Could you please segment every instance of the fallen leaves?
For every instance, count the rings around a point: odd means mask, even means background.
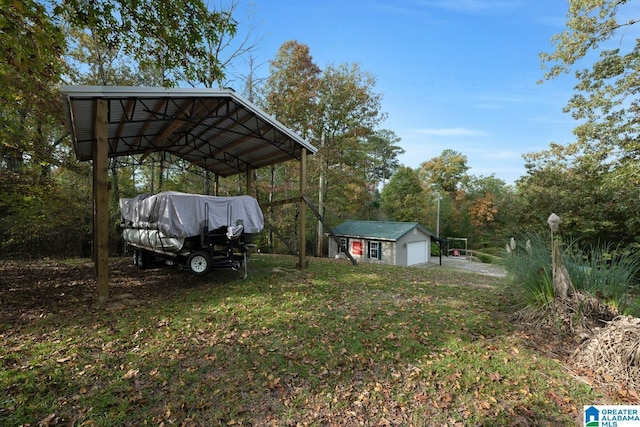
[[[494,382],[498,382],[502,381],[503,377],[500,373],[496,371],[497,372],[493,372],[488,375],[489,380]]]
[[[48,427],[54,424],[57,424],[57,418],[55,413],[52,413],[41,419],[38,423],[38,427]]]
[[[12,291],[8,312],[0,313],[0,319],[13,328],[0,331],[0,358],[9,398],[0,405],[0,417],[22,411],[20,423],[43,426],[69,424],[90,426],[100,414],[141,425],[411,425],[425,419],[456,426],[468,419],[474,424],[516,412],[533,418],[538,410],[560,422],[576,414],[576,398],[558,385],[560,380],[536,377],[537,371],[548,371],[508,328],[489,285],[480,290],[466,286],[467,277],[447,286],[446,276],[432,278],[438,271],[407,270],[388,270],[376,266],[336,267],[328,262],[310,273],[287,268],[272,278],[267,257],[246,282],[196,278],[180,287],[175,283],[186,278],[178,271],[150,270],[140,273],[117,260],[112,276],[114,293],[127,296],[117,299],[119,310],[107,310],[95,305],[91,266],[66,273],[62,266],[51,279],[37,272],[39,289],[29,294],[28,273],[23,284],[14,271],[12,288],[25,292]],[[40,302],[48,287],[57,297],[47,305]],[[24,408],[26,402],[33,402],[29,412]],[[631,398],[635,391],[624,391]],[[16,315],[22,310],[30,316]]]
[[[122,379],[126,380],[137,377],[139,373],[139,370],[137,369],[129,369],[122,377]]]

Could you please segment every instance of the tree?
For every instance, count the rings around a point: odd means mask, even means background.
[[[13,172],[23,171],[26,162],[36,166],[43,163],[50,164],[52,147],[50,137],[55,145],[60,135],[49,135],[50,123],[63,120],[61,98],[55,88],[64,69],[62,56],[66,47],[64,35],[49,16],[41,4],[28,0],[9,2],[3,2],[0,6],[0,21],[3,36],[0,45],[0,99],[2,103],[2,113],[0,119],[3,131],[0,137],[0,168]]]
[[[561,145],[552,144],[551,149],[545,152],[525,154],[527,174],[519,179],[516,183],[516,200],[515,207],[517,222],[523,230],[534,232],[544,232],[547,226],[546,221],[550,212],[556,212],[564,217],[569,209],[568,204],[568,197],[573,189],[569,187],[574,180],[572,176],[571,161]]]
[[[255,26],[251,25],[242,26],[247,22],[238,21],[236,14],[240,0],[220,0],[215,10],[222,11],[222,27],[228,30],[220,32],[217,39],[211,40],[216,43],[208,43],[206,47],[210,54],[215,58],[215,62],[211,63],[204,62],[200,64],[199,71],[197,72],[198,82],[206,87],[213,87],[214,83],[222,86],[229,83],[230,74],[236,67],[236,62],[244,56],[249,56],[250,68],[248,77],[236,74],[232,77],[246,80],[248,86],[253,85],[253,59],[251,55],[258,46],[260,39],[254,37]],[[253,102],[253,90],[249,89],[248,99]],[[240,35],[240,28],[247,29]]]
[[[27,0],[17,0],[0,4],[0,22],[3,37],[0,43],[0,95],[4,106],[13,106],[17,102],[27,105],[44,107],[49,104],[42,102],[47,96],[52,94],[52,86],[59,81],[59,77],[63,69],[62,56],[66,47],[64,35],[61,30],[52,19],[43,5],[37,1]]]
[[[68,83],[86,85],[113,86],[117,85],[124,86],[148,85],[153,83],[153,79],[139,72],[122,51],[116,48],[110,49],[100,43],[94,35],[86,31],[67,28],[67,39],[71,42],[70,47],[65,56],[69,69]]]
[[[205,79],[214,79],[224,74],[217,57],[209,47],[218,45],[222,34],[235,34],[236,25],[227,12],[211,11],[202,0],[187,0],[180,2],[169,2],[162,0],[108,0],[97,2],[89,2],[82,0],[64,0],[56,4],[54,11],[74,28],[89,32],[98,44],[110,50],[122,50],[124,54],[133,59],[142,70],[150,69],[161,70],[163,86],[175,86],[179,80],[198,81]],[[203,74],[205,67],[207,72]]]
[[[219,65],[204,47],[216,42],[220,33],[233,34],[235,25],[224,12],[209,11],[201,0],[192,0],[176,3],[154,0],[107,0],[103,1],[65,0],[42,1],[17,0],[0,4],[0,23],[3,29],[3,37],[0,43],[0,96],[3,106],[0,122],[4,127],[0,140],[0,193],[4,195],[0,205],[0,235],[3,241],[0,249],[20,253],[41,246],[61,254],[78,252],[66,247],[67,243],[79,244],[84,236],[87,210],[78,205],[86,201],[80,192],[87,191],[72,178],[76,171],[86,178],[86,170],[73,159],[66,128],[62,97],[57,89],[62,80],[95,84],[127,84],[140,82],[137,78],[147,70],[159,73],[161,84],[174,85],[181,76],[194,75],[195,66],[204,62],[213,66]],[[133,174],[122,178],[128,192]],[[114,179],[116,193],[120,181]]]
[[[465,209],[468,213],[473,237],[485,241],[489,239],[503,239],[502,234],[509,232],[512,225],[513,208],[513,189],[502,180],[497,178],[493,174],[487,177],[483,176],[470,176],[468,181],[463,185]]]
[[[429,206],[430,202],[433,198],[431,194],[424,190],[422,183],[417,171],[411,168],[405,166],[401,166],[381,192],[382,206],[383,210],[390,220],[427,223],[431,210]]]
[[[458,189],[459,185],[467,179],[466,172],[469,168],[466,163],[467,157],[456,151],[449,149],[445,149],[439,156],[422,163],[420,169],[420,173],[426,185],[437,191],[439,190],[453,196]]]
[[[384,119],[384,114],[380,113],[381,95],[374,92],[375,79],[371,74],[360,69],[359,64],[341,64],[337,66],[330,65],[323,72],[319,82],[317,112],[314,122],[315,134],[320,137],[320,145],[318,153],[312,161],[311,173],[318,178],[318,200],[320,212],[325,215],[325,203],[329,208],[333,219],[342,219],[368,216],[367,209],[371,204],[374,189],[367,180],[367,155],[365,141],[373,134],[375,127]],[[323,234],[322,223],[317,223],[317,239],[318,255],[322,254]]]
[[[306,138],[313,134],[312,119],[316,114],[318,84],[321,71],[313,60],[308,46],[294,41],[287,41],[280,48],[270,64],[270,74],[263,88],[263,96],[264,108],[278,119],[282,123]],[[292,184],[298,174],[298,167],[292,163],[287,167],[280,165],[272,166],[264,180],[270,183],[267,189],[267,198],[270,203],[278,192],[282,198],[290,197],[289,193],[293,188]],[[285,228],[292,223],[292,218],[279,215],[277,224],[273,206],[269,213],[268,220],[274,227]],[[270,230],[268,240],[269,248],[273,247],[272,235]]]
[[[383,184],[397,171],[400,166],[398,156],[406,151],[396,144],[402,140],[392,131],[387,129],[383,129],[373,133],[373,135],[369,136],[365,143],[365,148],[371,167],[371,180],[377,188],[379,182]]]
[[[599,161],[589,156],[584,156],[569,147],[552,144],[551,150],[525,155],[527,174],[516,183],[516,202],[513,207],[520,225],[533,231],[542,231],[545,227],[545,221],[551,211],[563,217],[563,229],[569,234],[593,241],[623,241],[638,235],[638,221],[633,213],[640,206],[636,195],[638,179],[630,177],[628,181],[622,183],[612,179],[618,172],[613,173],[614,166]]]
[[[366,215],[374,189],[366,173],[369,160],[365,144],[367,139],[385,116],[380,111],[381,95],[374,93],[375,78],[371,74],[361,70],[358,64],[331,65],[322,70],[314,63],[307,46],[294,41],[284,43],[271,64],[271,74],[265,85],[266,110],[319,148],[318,154],[309,159],[309,179],[317,182],[318,210],[327,216],[330,223],[348,217]],[[322,246],[322,226],[318,224],[317,236],[318,249]],[[297,170],[295,166],[285,171],[289,174]]]
[[[567,72],[582,59],[588,59],[589,53],[599,53],[599,58],[590,67],[574,72],[578,81],[576,92],[569,101],[564,111],[571,112],[575,119],[583,121],[574,131],[577,137],[577,142],[566,148],[577,157],[591,157],[590,162],[607,163],[613,180],[622,181],[629,178],[627,163],[635,163],[640,152],[638,114],[640,110],[640,99],[636,98],[640,87],[639,73],[640,65],[640,39],[628,40],[628,29],[637,23],[637,19],[618,20],[618,13],[630,11],[624,8],[626,0],[571,1],[567,21],[567,29],[551,39],[556,51],[541,54],[542,64],[549,69],[544,78],[551,79],[563,72]],[[616,41],[614,49],[601,49],[612,39]]]
[[[314,121],[314,127],[319,134],[324,133],[325,137],[324,151],[324,157],[330,164],[343,164],[355,166],[363,163],[365,159],[362,147],[363,140],[372,135],[375,129],[387,116],[381,112],[381,95],[373,92],[376,82],[375,77],[369,73],[361,70],[359,64],[341,64],[337,66],[329,65],[323,72],[319,83],[318,104],[318,113]]]
[[[562,208],[555,211],[564,217],[564,227],[597,238],[619,240],[638,235],[638,222],[632,212],[637,212],[637,157],[640,152],[637,116],[640,110],[638,69],[640,65],[640,39],[629,39],[629,28],[637,23],[636,19],[618,18],[634,12],[627,0],[571,0],[569,6],[565,31],[552,37],[553,52],[541,54],[542,65],[548,70],[544,78],[551,79],[578,66],[581,61],[591,64],[586,68],[575,70],[577,80],[576,91],[564,109],[581,122],[574,131],[577,141],[564,147],[553,144],[550,150],[529,157],[529,176],[518,183],[519,198],[526,196],[532,199],[526,202],[534,212],[538,212],[535,208],[553,201]]]
[[[266,109],[281,122],[305,138],[310,137],[312,130],[310,126],[316,113],[320,69],[314,62],[307,45],[301,44],[295,41],[287,41],[280,48],[270,66],[270,74],[264,86]]]
[[[608,158],[638,154],[640,147],[637,142],[639,129],[636,118],[640,109],[640,100],[635,96],[640,88],[638,73],[640,63],[640,39],[627,40],[628,28],[636,24],[637,20],[632,18],[621,23],[616,17],[627,0],[597,0],[577,1],[573,0],[570,4],[565,31],[554,36],[552,40],[555,50],[551,53],[541,53],[542,64],[549,69],[544,78],[550,79],[568,71],[582,59],[593,53],[599,52],[599,58],[588,68],[577,70],[575,74],[578,81],[576,88],[577,93],[571,98],[565,110],[572,112],[573,117],[584,122],[576,128],[575,132],[582,149]],[[616,42],[614,49],[600,49],[610,40],[615,38]]]

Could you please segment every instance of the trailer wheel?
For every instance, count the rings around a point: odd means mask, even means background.
[[[202,250],[196,251],[189,255],[187,262],[187,268],[192,274],[200,276],[208,273],[211,267],[212,262],[210,254],[207,251]]]

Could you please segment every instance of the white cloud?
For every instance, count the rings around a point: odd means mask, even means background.
[[[435,136],[455,137],[464,136],[487,136],[488,134],[483,131],[473,129],[458,127],[453,128],[428,128],[414,129],[414,132],[422,135]]]

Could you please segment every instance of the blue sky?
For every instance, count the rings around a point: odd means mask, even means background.
[[[356,63],[377,78],[375,92],[383,94],[382,108],[389,116],[380,127],[394,131],[401,139],[400,145],[407,152],[399,158],[403,165],[416,168],[423,162],[439,155],[445,149],[453,149],[467,156],[470,174],[488,176],[492,174],[510,184],[525,174],[523,154],[547,149],[550,142],[565,144],[573,141],[572,129],[578,124],[562,110],[571,96],[575,82],[571,74],[537,85],[543,74],[538,55],[541,51],[551,51],[550,37],[564,30],[567,2],[559,0],[311,0],[304,1],[278,0],[248,4],[243,0],[235,16],[241,23],[254,25],[253,35],[262,39],[254,55],[259,66],[257,75],[267,77],[269,69],[268,61],[274,58],[279,47],[289,39],[308,45],[315,62],[322,68],[329,64]]]

